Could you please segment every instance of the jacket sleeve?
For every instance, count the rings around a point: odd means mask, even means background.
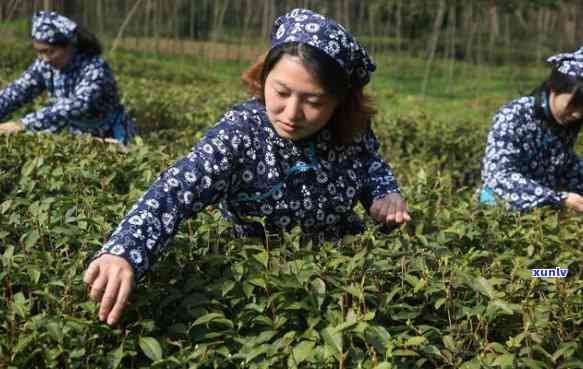
[[[19,78],[10,84],[0,92],[0,120],[4,119],[9,114],[26,104],[31,102],[45,90],[45,80],[41,71],[42,62],[40,60],[36,60]]]
[[[370,127],[363,138],[364,149],[363,154],[363,161],[365,173],[364,185],[360,200],[367,211],[369,210],[374,200],[380,198],[389,193],[400,193],[399,186],[392,170],[379,153],[378,151],[380,144]]]
[[[486,152],[483,164],[483,179],[486,185],[490,188],[507,203],[510,208],[522,211],[545,205],[559,206],[566,197],[566,192],[558,192],[540,183],[528,176],[529,170],[529,156],[525,149],[525,144],[528,140],[526,127],[518,127],[514,119],[519,119],[508,113],[498,112],[494,118],[493,124],[488,137]]]
[[[82,77],[78,82],[71,97],[55,99],[54,103],[25,116],[22,121],[26,129],[33,132],[48,131],[55,132],[60,130],[66,126],[69,120],[78,118],[90,111],[100,100],[103,95],[108,81],[114,77],[103,61],[96,59],[95,61],[83,67],[81,73]]]
[[[191,216],[208,205],[218,202],[230,189],[231,174],[237,162],[237,147],[230,143],[237,141],[232,138],[237,132],[221,130],[217,127],[210,131],[192,150],[186,157],[178,161],[163,173],[138,201],[119,225],[97,256],[106,253],[120,256],[127,260],[133,267],[137,277],[143,275],[151,266],[156,256],[165,249],[168,243],[177,231],[182,220]]]
[[[574,152],[569,152],[568,164],[565,169],[565,186],[569,192],[573,192],[583,196],[583,159],[577,156]]]

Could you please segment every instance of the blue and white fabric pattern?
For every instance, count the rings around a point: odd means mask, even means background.
[[[575,77],[583,77],[583,47],[572,53],[564,53],[553,56],[547,59],[547,62],[553,64],[556,69],[561,73]]]
[[[368,83],[376,67],[368,53],[344,27],[336,22],[310,10],[304,9],[296,9],[278,18],[273,25],[271,37],[272,48],[286,43],[297,42],[310,45],[322,51],[334,59],[346,72],[353,86],[362,87]]]
[[[62,70],[52,67],[40,57],[17,79],[0,92],[0,119],[36,98],[44,91],[48,91],[49,101],[45,107],[35,112],[26,115],[21,120],[26,130],[32,132],[49,132],[54,133],[65,129],[73,133],[87,133],[101,138],[112,137],[117,139],[121,143],[127,144],[131,140],[133,133],[133,123],[121,103],[116,82],[109,65],[100,57],[76,53],[69,64]],[[127,135],[115,137],[114,130],[120,132],[120,123]]]
[[[350,144],[335,145],[330,129],[325,128],[311,138],[297,141],[282,138],[277,134],[267,116],[265,106],[259,100],[253,99],[236,106],[225,114],[184,159],[178,161],[163,173],[140,199],[113,233],[100,252],[122,256],[132,264],[138,276],[145,272],[177,231],[182,220],[195,214],[209,205],[218,203],[224,217],[233,222],[235,235],[243,237],[264,237],[265,231],[277,233],[299,226],[308,238],[318,242],[339,240],[344,235],[362,232],[365,226],[353,210],[359,201],[368,210],[373,201],[389,193],[399,192],[399,187],[391,170],[377,151],[379,145],[371,129]],[[265,219],[266,230],[256,219]]]
[[[76,29],[77,25],[74,21],[55,12],[43,11],[39,11],[33,15],[31,35],[33,40],[50,44],[68,43],[74,39]]]
[[[583,194],[583,162],[574,151],[574,146],[581,125],[566,127],[556,124],[544,107],[547,92],[543,92],[544,96],[540,100],[532,96],[523,97],[515,100],[502,107],[495,116],[488,137],[481,175],[483,183],[480,193],[480,201],[485,204],[495,205],[501,198],[508,208],[523,211],[546,205],[560,206],[567,195],[565,191]]]

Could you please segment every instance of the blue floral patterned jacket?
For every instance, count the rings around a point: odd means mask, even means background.
[[[56,69],[43,60],[39,58],[16,80],[0,92],[0,119],[36,98],[44,91],[48,91],[49,99],[49,104],[40,110],[24,116],[21,121],[27,131],[38,132],[56,132],[66,129],[73,133],[88,133],[100,137],[114,137],[124,141],[132,137],[120,137],[120,135],[132,136],[133,130],[123,107],[120,102],[116,82],[109,66],[101,57],[76,53],[73,58],[63,70]],[[122,132],[125,128],[129,132]],[[120,131],[116,135],[115,130]]]
[[[497,199],[503,199],[508,208],[523,211],[545,205],[560,206],[569,191],[583,194],[583,162],[574,151],[574,147],[580,127],[580,123],[570,127],[564,127],[555,122],[549,111],[547,92],[542,92],[540,96],[535,97],[531,96],[519,98],[502,107],[493,118],[493,124],[489,133],[485,155],[482,165],[482,176],[483,184],[480,194],[480,202],[494,205]]]
[[[359,200],[367,210],[375,199],[400,190],[391,170],[377,151],[379,145],[371,130],[349,145],[334,145],[329,128],[325,128],[309,139],[293,141],[279,137],[267,117],[264,104],[254,99],[238,105],[226,113],[185,158],[178,161],[161,175],[131,210],[112,235],[100,252],[122,256],[131,263],[138,275],[143,274],[176,231],[181,221],[211,204],[219,203],[224,216],[233,223],[235,232],[241,236],[263,236],[265,231],[253,216],[266,219],[268,231],[288,230],[299,225],[304,233],[310,235],[317,241],[336,240],[346,234],[361,232],[365,227],[353,210]]]

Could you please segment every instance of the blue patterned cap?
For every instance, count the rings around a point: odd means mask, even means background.
[[[322,51],[334,59],[347,73],[350,78],[351,85],[361,87],[367,84],[370,80],[372,72],[377,68],[365,49],[361,46],[343,26],[332,20],[310,10],[304,9],[295,9],[290,12],[278,18],[273,25],[271,37],[272,48],[286,43],[297,42],[310,45]]]
[[[569,75],[575,77],[583,77],[583,47],[572,53],[564,53],[553,56],[547,59],[547,62],[552,63],[558,71],[564,74]]]
[[[43,42],[50,44],[70,42],[74,37],[77,24],[68,18],[61,15],[55,12],[39,11],[33,15],[32,22],[32,39],[36,41]]]

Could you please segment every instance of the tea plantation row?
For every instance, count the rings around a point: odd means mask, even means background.
[[[20,135],[0,138],[0,368],[567,368],[583,367],[582,220],[570,212],[542,209],[526,215],[508,214],[502,209],[476,207],[474,197],[488,121],[436,120],[419,111],[394,116],[379,100],[382,112],[375,124],[384,155],[397,172],[414,221],[389,235],[379,232],[372,223],[366,234],[346,240],[342,246],[301,244],[298,230],[280,239],[269,239],[266,246],[259,240],[233,239],[225,235],[229,226],[212,207],[186,222],[149,275],[139,282],[120,325],[111,328],[96,320],[96,304],[89,300],[81,277],[88,263],[127,210],[162,170],[187,151],[227,107],[245,96],[233,86],[236,68],[225,69],[228,79],[217,73],[201,74],[200,68],[133,55],[117,55],[111,59],[127,104],[138,121],[142,138],[124,153],[119,148],[81,137]],[[3,48],[0,79],[7,82],[25,68],[29,50],[15,45]],[[566,279],[532,279],[531,269],[557,266],[570,270]]]

